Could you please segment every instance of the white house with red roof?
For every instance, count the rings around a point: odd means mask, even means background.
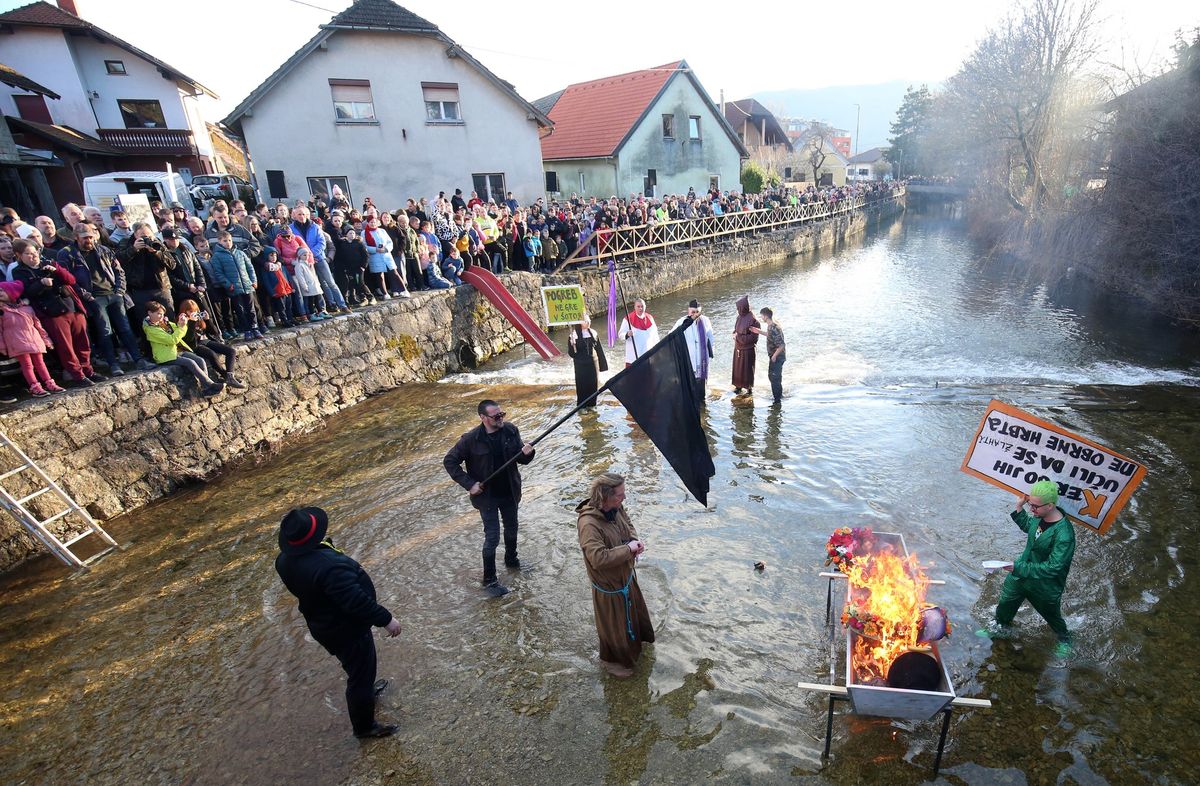
[[[750,154],[708,95],[686,62],[682,60],[660,66],[576,84],[534,102],[554,124],[552,132],[540,140],[547,193],[610,196],[685,194],[688,190],[740,190],[741,164]]]
[[[523,204],[543,196],[538,137],[551,123],[542,113],[429,21],[388,0],[355,0],[246,97],[223,122],[246,141],[263,197],[290,201],[315,196],[327,199],[335,185],[357,206],[368,196],[383,209],[402,208],[408,198],[430,197],[459,188],[502,201],[509,190]]]

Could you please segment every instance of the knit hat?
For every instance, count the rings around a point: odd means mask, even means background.
[[[327,513],[319,507],[304,507],[289,511],[282,519],[279,534],[279,544],[281,552],[285,554],[301,554],[317,548],[326,535],[328,523]]]
[[[1030,488],[1029,495],[1032,497],[1037,497],[1041,500],[1043,504],[1057,504],[1059,496],[1058,484],[1050,480],[1044,480],[1033,484]]]
[[[0,287],[8,296],[10,301],[14,302],[20,299],[24,290],[24,283],[18,280],[16,281],[8,281],[0,282]]]

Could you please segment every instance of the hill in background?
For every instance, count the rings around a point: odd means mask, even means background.
[[[921,83],[898,80],[881,84],[840,86],[811,89],[795,89],[759,92],[752,96],[778,116],[821,121],[854,134],[856,119],[856,103],[861,104],[860,138],[857,145],[858,153],[874,147],[885,147],[890,133],[890,126],[903,99],[906,88],[910,85],[917,86]]]

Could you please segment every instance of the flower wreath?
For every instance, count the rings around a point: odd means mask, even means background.
[[[826,566],[833,564],[845,574],[855,557],[869,550],[874,543],[874,536],[872,530],[866,527],[860,528],[841,527],[833,531],[826,545]]]

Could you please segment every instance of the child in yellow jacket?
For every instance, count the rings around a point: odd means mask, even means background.
[[[185,324],[191,315],[181,313],[178,324],[172,324],[166,317],[164,308],[159,302],[151,301],[146,306],[147,315],[143,325],[143,330],[150,344],[155,362],[161,365],[175,365],[186,369],[194,376],[200,385],[201,396],[211,397],[220,393],[224,387],[224,382],[216,382],[209,376],[204,359],[190,351],[190,347],[184,341],[186,333]]]

